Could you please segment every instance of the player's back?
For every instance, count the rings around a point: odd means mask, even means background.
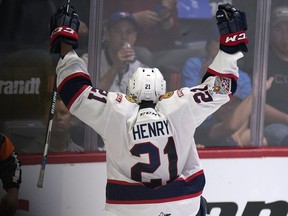
[[[197,209],[199,201],[199,196],[202,192],[205,182],[204,174],[199,164],[199,160],[193,138],[193,124],[190,117],[187,117],[189,108],[187,104],[187,98],[181,101],[168,109],[162,109],[161,103],[154,108],[145,104],[140,106],[136,109],[129,109],[130,105],[125,103],[126,97],[122,102],[116,104],[114,99],[110,116],[111,122],[105,125],[114,136],[104,135],[104,140],[106,144],[107,158],[107,173],[108,177],[107,186],[107,209],[116,212],[120,215],[129,215],[129,211],[137,211],[133,208],[144,208],[137,205],[145,203],[147,211],[142,214],[151,215],[151,212],[157,212],[158,215],[166,209],[170,209],[169,212],[173,212],[173,207],[168,207],[167,201],[174,201],[180,205],[183,205],[183,212],[185,212],[185,208],[189,209],[189,214],[193,212],[193,208]],[[189,123],[180,125],[183,118],[187,119]],[[191,128],[183,129],[183,127],[191,127]],[[186,202],[187,206],[182,202]]]

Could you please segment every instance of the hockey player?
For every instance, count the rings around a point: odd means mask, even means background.
[[[204,76],[202,84],[195,87],[188,87],[166,93],[166,83],[158,68],[138,68],[129,80],[127,95],[116,92],[107,92],[92,86],[89,74],[83,61],[78,56],[74,50],[77,46],[77,33],[79,25],[78,17],[73,8],[67,12],[65,7],[60,8],[51,18],[51,52],[61,54],[56,70],[58,91],[64,102],[71,112],[101,135],[106,145],[107,171],[106,202],[107,215],[128,216],[157,216],[161,215],[182,216],[202,216],[206,215],[205,201],[201,198],[205,183],[204,171],[200,163],[193,136],[195,130],[204,120],[221,106],[230,100],[237,87],[238,72],[237,61],[247,50],[246,43],[248,42],[245,32],[247,28],[245,14],[228,4],[219,6],[216,16],[220,34],[220,50]]]
[[[8,137],[0,133],[0,179],[2,180],[3,186],[7,193],[2,198],[0,204],[0,215],[10,216],[14,216],[16,212],[18,205],[18,195],[19,189],[21,182],[21,169],[19,160],[17,159],[17,155],[14,150],[14,146]]]

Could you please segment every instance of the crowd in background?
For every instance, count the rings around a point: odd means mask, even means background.
[[[249,36],[248,55],[239,62],[240,75],[238,89],[232,100],[214,115],[209,118],[200,126],[206,128],[201,133],[196,130],[195,139],[199,147],[213,147],[226,146],[241,147],[250,146],[250,120],[253,102],[253,69],[256,14],[257,10],[257,1],[223,0],[200,0],[191,2],[186,0],[147,0],[144,5],[142,0],[104,0],[100,28],[103,33],[101,41],[100,71],[94,71],[89,73],[100,73],[99,88],[105,90],[120,91],[125,93],[129,76],[139,66],[157,67],[163,73],[168,85],[167,89],[172,90],[186,86],[190,87],[201,83],[200,79],[219,49],[218,33],[215,29],[215,9],[219,3],[232,3],[238,8],[246,12],[249,28],[247,32]],[[0,22],[1,26],[0,43],[0,90],[1,100],[5,105],[0,113],[0,128],[7,133],[20,153],[42,152],[44,140],[47,110],[47,101],[51,100],[55,66],[58,57],[49,53],[49,20],[52,13],[61,5],[65,5],[67,1],[43,0],[1,0],[0,5]],[[283,0],[272,0],[271,11],[270,44],[267,75],[264,135],[263,140],[258,146],[283,146],[288,145],[288,102],[286,93],[288,89],[288,4]],[[50,150],[62,152],[73,151],[90,151],[85,148],[84,124],[74,119],[59,105],[59,112],[57,107],[52,135],[58,136],[57,140],[63,140],[64,144],[61,148],[55,144]],[[89,59],[88,52],[89,27],[93,21],[89,20],[89,1],[73,0],[72,4],[79,15],[81,21],[79,33],[80,39],[80,46],[77,51],[87,63],[95,60]],[[58,123],[61,119],[61,113],[66,116],[68,122],[67,131],[58,129],[62,123]]]

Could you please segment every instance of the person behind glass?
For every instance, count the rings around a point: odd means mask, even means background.
[[[123,11],[119,11],[112,14],[107,21],[105,27],[103,47],[101,54],[100,78],[99,87],[100,89],[125,93],[128,85],[128,80],[133,72],[139,67],[144,65],[138,60],[133,47],[137,38],[137,32],[138,26],[136,22],[132,16],[127,12]],[[81,56],[88,63],[88,55]]]
[[[49,150],[51,152],[82,152],[84,151],[83,147],[82,147],[74,142],[70,136],[71,132],[71,128],[73,125],[74,116],[71,114],[61,99],[59,95],[56,101],[54,117],[53,118],[52,130],[50,139]],[[48,115],[49,112],[50,104],[50,100],[47,104],[46,109],[45,111]]]
[[[14,147],[10,139],[5,135],[0,132],[0,177],[2,181],[3,187],[6,191],[6,194],[1,198],[0,203],[0,216],[14,216],[18,208],[18,197],[22,174],[21,165]]]
[[[196,129],[195,136],[195,140],[199,147],[206,147],[219,145],[230,146],[240,146],[247,145],[247,138],[244,142],[240,137],[240,128],[248,123],[251,110],[246,106],[242,105],[243,109],[242,112],[238,109],[236,110],[237,106],[242,102],[247,105],[251,103],[251,95],[244,103],[244,100],[252,91],[251,79],[247,73],[239,69],[239,78],[237,84],[237,89],[234,95],[228,103],[222,106],[219,110],[209,117]],[[194,86],[200,84],[203,76],[206,72],[208,67],[212,62],[219,51],[219,34],[216,26],[213,25],[210,29],[209,38],[206,45],[206,54],[205,56],[189,58],[185,63],[182,72],[182,86]],[[237,110],[242,114],[240,116]],[[234,134],[237,130],[239,133]],[[246,111],[244,115],[244,110]]]
[[[144,4],[142,0],[135,0],[131,1],[123,0],[105,0],[103,8],[103,15],[104,19],[107,19],[109,15],[115,11],[121,10],[130,12],[138,24],[139,26],[139,33],[138,38],[135,44],[136,48],[136,52],[139,56],[143,63],[147,64],[151,67],[157,65],[157,60],[169,54],[168,50],[175,49],[175,42],[179,36],[179,29],[177,17],[177,0],[146,0]],[[175,55],[169,58],[173,60],[180,56]]]
[[[265,108],[265,123],[264,134],[268,141],[268,144],[274,146],[288,146],[288,99],[287,95],[288,89],[288,4],[280,6],[275,7],[272,11],[271,24],[270,48],[269,52],[268,67],[268,72],[267,77],[274,77],[273,83],[270,89],[267,93],[266,102],[267,104]]]
[[[83,147],[77,144],[72,140],[71,136],[71,128],[75,122],[75,118],[69,111],[59,96],[57,96],[53,120],[52,129],[50,137],[49,147],[48,152],[82,152],[84,151]],[[39,153],[43,151],[44,144],[45,138],[44,136],[40,136],[35,138],[27,148],[28,149],[22,150],[26,153]],[[48,120],[48,113],[50,112],[51,100],[46,99],[44,106],[44,113],[43,124],[46,124]]]
[[[138,46],[145,47],[152,51],[158,51],[164,49],[169,49],[173,47],[176,36],[178,32],[176,26],[177,16],[177,7],[176,9],[177,0],[151,0],[145,1],[145,5],[141,0],[128,1],[124,0],[105,0],[104,3],[104,7],[103,16],[107,18],[112,12],[122,10],[130,12],[137,22],[140,28],[139,32],[141,33],[136,43]]]
[[[106,147],[107,175],[105,215],[130,216],[167,215],[205,216],[207,212],[205,200],[201,197],[205,184],[205,175],[197,151],[194,140],[194,131],[206,118],[230,100],[237,87],[238,73],[237,60],[243,57],[243,53],[248,51],[246,45],[248,41],[246,34],[247,27],[245,14],[228,4],[218,6],[217,17],[221,41],[220,50],[207,70],[200,85],[192,87],[186,87],[166,93],[166,82],[160,71],[156,68],[145,68],[139,67],[130,77],[126,94],[118,92],[104,91],[93,86],[85,62],[78,56],[71,43],[71,39],[77,42],[77,38],[71,30],[69,34],[59,29],[65,28],[58,23],[72,16],[72,23],[78,23],[73,10],[67,14],[65,8],[58,10],[51,20],[52,38],[62,37],[62,40],[51,40],[51,46],[59,47],[60,57],[56,68],[58,92],[71,113],[95,130],[103,138]],[[231,37],[240,37],[235,43],[227,39]],[[74,31],[77,30],[77,26],[72,26]]]
[[[251,140],[250,119],[252,110],[253,100],[253,92],[244,98],[237,90],[232,99],[226,104],[221,107],[209,118],[204,121],[204,123],[197,128],[195,134],[195,142],[203,144],[198,147],[228,146],[234,146],[243,147],[251,145]],[[272,77],[266,81],[266,90],[269,90],[273,81]],[[268,144],[266,137],[264,136],[261,141],[261,146],[267,146]]]

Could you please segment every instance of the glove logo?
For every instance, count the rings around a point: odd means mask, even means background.
[[[231,34],[222,35],[220,38],[220,43],[226,46],[235,46],[241,43],[248,43],[248,38],[246,37],[246,33],[242,31],[238,31],[240,32],[231,33]]]
[[[73,35],[75,31],[71,28],[64,26],[60,26],[62,27],[59,27],[53,30],[52,35],[51,33],[51,38],[56,34],[61,32],[71,34]]]
[[[51,45],[58,36],[65,36],[67,37],[75,40],[78,41],[78,35],[76,31],[69,27],[65,26],[62,26],[55,28],[51,34],[50,45]]]
[[[241,33],[238,35],[234,35],[231,37],[227,36],[225,42],[225,43],[229,43],[230,41],[233,42],[243,40],[246,38],[247,38],[245,33]]]

